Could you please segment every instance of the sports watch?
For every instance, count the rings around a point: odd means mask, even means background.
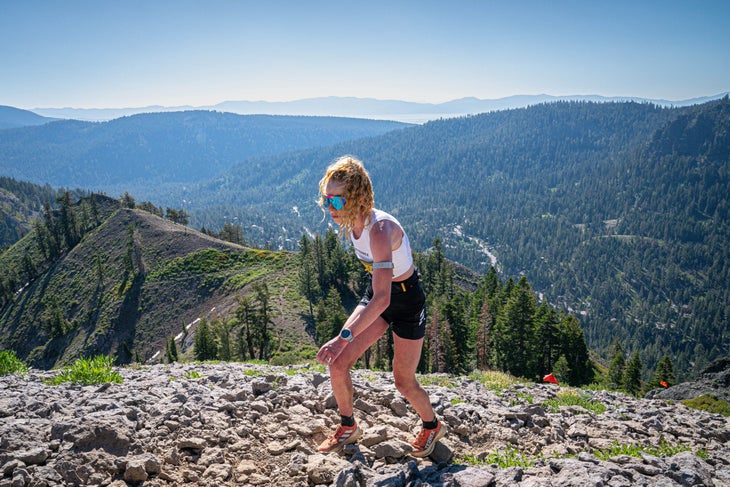
[[[348,328],[343,328],[340,333],[339,337],[349,343],[353,341],[354,337],[351,331],[352,330],[346,329]]]

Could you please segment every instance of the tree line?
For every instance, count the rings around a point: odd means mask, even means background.
[[[524,378],[537,379],[548,373],[554,373],[567,383],[577,385],[591,383],[595,373],[578,319],[543,302],[539,302],[526,278],[501,280],[493,267],[470,283],[471,290],[457,284],[458,273],[454,264],[446,259],[440,241],[436,240],[428,252],[415,254],[415,262],[421,274],[421,280],[427,295],[427,328],[422,355],[418,369],[421,373],[447,372],[465,374],[475,370],[498,369]],[[352,250],[345,250],[336,234],[329,229],[323,238],[317,233],[312,239],[304,235],[300,241],[299,291],[308,300],[316,342],[320,345],[337,335],[348,316],[343,301],[354,304],[366,285],[368,277]],[[362,366],[390,370],[393,356],[392,339],[388,332],[362,357]]]
[[[32,221],[30,239],[18,245],[24,245],[19,261],[8,259],[0,260],[0,309],[13,300],[16,292],[22,287],[32,282],[45,272],[55,261],[75,247],[85,235],[99,226],[117,208],[138,208],[183,225],[187,225],[189,215],[182,209],[167,208],[164,214],[162,209],[149,202],[136,203],[135,199],[126,192],[119,200],[97,193],[77,195],[69,191],[64,191],[54,200],[46,197],[41,207],[39,217]],[[141,251],[138,242],[133,241],[133,233],[128,232],[126,264],[130,271],[142,268],[143,264],[140,260]],[[50,327],[56,332],[62,334],[64,328],[54,319],[50,321],[57,324]],[[58,316],[52,310],[49,315]]]
[[[272,328],[270,292],[266,283],[255,284],[251,294],[241,298],[232,317],[225,319],[217,318],[209,321],[205,316],[201,316],[195,330],[193,352],[195,359],[201,361],[210,360],[233,361],[257,360],[268,361],[272,355],[274,343],[274,334]],[[167,339],[166,354],[168,362],[179,361],[179,354],[174,337]],[[187,336],[187,327],[183,327],[183,337]]]

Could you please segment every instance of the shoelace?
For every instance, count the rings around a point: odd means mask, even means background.
[[[338,426],[334,433],[327,438],[330,439],[336,442],[339,442],[340,437],[344,434],[349,427],[345,427],[341,425],[339,426]],[[353,432],[355,428],[353,426]]]

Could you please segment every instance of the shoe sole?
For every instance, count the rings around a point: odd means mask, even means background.
[[[339,443],[330,449],[322,450],[318,449],[319,452],[324,453],[335,453],[339,452],[347,445],[352,444],[359,440],[362,437],[363,431],[358,427],[352,435],[348,439],[343,442]]]
[[[410,455],[419,458],[424,458],[430,456],[433,452],[437,443],[444,437],[446,436],[448,432],[446,427],[442,425],[441,429],[432,442],[429,448],[420,452],[416,452],[414,451],[410,453]]]

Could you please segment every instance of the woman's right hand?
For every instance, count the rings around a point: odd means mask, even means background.
[[[328,366],[337,359],[348,343],[336,336],[321,347],[316,357],[317,361]]]

